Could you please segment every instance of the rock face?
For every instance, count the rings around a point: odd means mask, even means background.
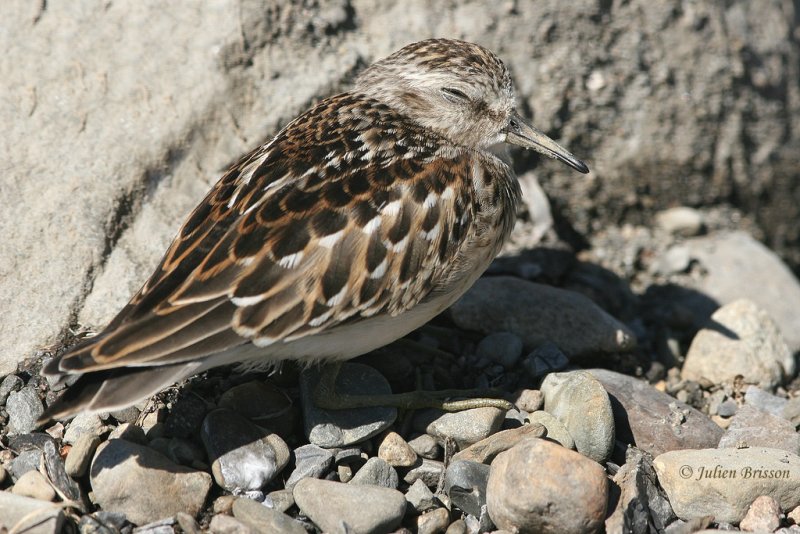
[[[797,180],[791,180],[797,161],[798,124],[800,110],[796,66],[800,57],[793,31],[794,3],[697,2],[688,7],[678,0],[656,3],[639,0],[625,3],[544,1],[498,5],[494,2],[440,5],[421,0],[402,3],[336,0],[320,9],[315,1],[265,2],[209,1],[200,10],[188,3],[107,3],[97,0],[45,4],[11,0],[0,7],[7,30],[0,34],[0,67],[7,91],[0,104],[0,117],[7,127],[0,141],[0,161],[4,161],[0,256],[0,375],[12,371],[17,362],[60,337],[74,323],[101,328],[134,292],[157,263],[179,224],[227,164],[271,135],[315,100],[347,87],[359,68],[411,41],[433,36],[459,37],[485,44],[499,53],[512,69],[522,109],[530,109],[537,127],[556,136],[577,155],[591,154],[590,166],[599,180],[576,180],[557,163],[545,162],[536,171],[547,193],[569,212],[564,215],[583,233],[625,216],[634,222],[652,209],[679,203],[697,205],[735,196],[745,210],[752,204],[773,242],[789,250],[798,240]],[[540,157],[519,152],[516,166],[530,169]]]

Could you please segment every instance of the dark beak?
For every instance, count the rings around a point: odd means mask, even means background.
[[[507,135],[506,142],[512,144],[531,149],[563,162],[578,171],[585,174],[589,172],[589,168],[584,163],[554,141],[544,134],[526,123],[516,111],[513,111],[509,125],[506,131]]]

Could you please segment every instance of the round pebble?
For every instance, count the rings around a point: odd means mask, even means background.
[[[598,532],[603,528],[608,498],[608,489],[605,471],[600,465],[580,454],[548,441],[540,439],[529,439],[500,454],[491,465],[487,489],[487,505],[489,515],[498,528],[514,532],[552,532],[581,534]]]
[[[413,424],[416,429],[440,439],[453,438],[461,449],[485,438],[499,430],[503,422],[505,411],[490,406],[457,412],[443,412],[435,409],[421,410],[414,417]]]
[[[97,448],[101,441],[99,437],[83,433],[73,445],[68,454],[65,463],[65,469],[68,475],[74,478],[78,478],[84,475]]]
[[[577,451],[598,462],[604,462],[610,455],[613,449],[615,437],[614,417],[609,398],[602,384],[586,370],[549,374],[542,383],[541,390],[545,399],[545,410],[563,423],[575,443]]]
[[[521,357],[523,346],[522,340],[515,334],[508,332],[499,332],[490,334],[482,339],[476,348],[476,356],[480,359],[485,358],[502,366],[507,369],[513,368]]]
[[[326,532],[341,532],[342,530],[356,532],[390,532],[398,527],[405,513],[407,504],[403,494],[396,490],[380,486],[344,484],[338,482],[308,478],[304,478],[295,485],[293,492],[296,504],[303,514],[310,518],[317,527]]]
[[[33,498],[44,501],[53,501],[56,495],[55,491],[45,477],[38,471],[32,470],[23,474],[17,481],[11,490],[14,494]]]
[[[759,532],[773,532],[780,526],[781,518],[781,509],[779,504],[772,496],[763,495],[756,498],[750,506],[745,516],[742,520],[739,526],[742,531]]]
[[[290,456],[289,449],[279,436],[255,425],[238,413],[225,409],[217,409],[208,414],[202,424],[201,436],[210,460],[213,474],[217,484],[230,491],[242,491],[259,490],[271,481],[288,463]]]

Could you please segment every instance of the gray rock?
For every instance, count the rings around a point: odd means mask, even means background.
[[[800,435],[795,430],[794,424],[784,419],[769,414],[747,405],[742,407],[732,419],[725,433],[720,440],[717,448],[766,447],[785,450],[800,456]]]
[[[80,534],[116,534],[127,526],[126,530],[130,530],[130,525],[123,514],[114,512],[103,511],[99,511],[89,515],[83,515],[78,522],[78,527]],[[196,533],[186,529],[186,534],[194,534]],[[187,515],[179,512],[178,518],[182,515]]]
[[[66,443],[73,444],[78,440],[81,435],[99,436],[106,431],[106,426],[97,414],[84,412],[81,412],[72,419],[66,429],[63,440]]]
[[[0,406],[4,406],[9,395],[13,391],[19,391],[23,387],[24,383],[22,379],[13,374],[10,374],[0,381]]]
[[[608,500],[608,488],[604,469],[595,462],[580,454],[548,441],[539,439],[529,439],[502,453],[492,462],[487,489],[487,506],[489,515],[498,528],[511,531],[577,533],[597,532],[602,528]]]
[[[220,514],[213,516],[209,524],[209,531],[215,534],[252,534],[252,531],[250,527],[238,519],[227,515]],[[160,532],[156,534],[171,534],[173,531],[170,526],[170,531],[162,533]]]
[[[295,504],[291,489],[285,488],[286,489],[277,490],[269,493],[266,498],[271,502],[274,509],[280,512],[285,512]]]
[[[483,439],[496,432],[501,428],[505,413],[498,408],[486,407],[455,412],[444,412],[434,409],[421,410],[416,413],[413,420],[413,426],[417,431],[424,432],[440,439],[451,438],[455,440],[461,449]]]
[[[292,406],[291,401],[285,393],[270,382],[251,381],[233,387],[226,391],[220,398],[218,404],[219,408],[226,408],[236,412],[253,421],[257,421],[273,419],[287,412]]]
[[[783,510],[788,510],[800,505],[800,457],[783,450],[759,447],[743,449],[722,449],[676,450],[659,455],[653,462],[660,483],[668,495],[670,503],[677,516],[685,520],[712,514],[717,522],[739,523],[744,517],[751,503],[761,495],[770,495],[778,501]]]
[[[244,491],[259,490],[268,484],[288,463],[290,455],[288,447],[279,436],[255,425],[241,415],[228,409],[217,409],[208,414],[202,424],[201,436],[212,465],[212,471],[217,484],[230,491]]]
[[[410,447],[421,457],[433,460],[438,459],[442,451],[440,446],[434,437],[427,434],[421,434],[408,442]]]
[[[399,477],[397,471],[385,461],[376,457],[371,458],[358,470],[349,483],[355,485],[375,485],[393,489],[397,489],[399,482]]]
[[[712,235],[687,241],[693,258],[700,263],[705,274],[698,288],[721,304],[728,304],[743,298],[750,300],[772,317],[783,335],[791,351],[800,350],[800,316],[797,312],[797,304],[800,300],[800,283],[787,266],[780,260],[776,254],[744,232]]]
[[[198,396],[193,394],[182,394],[174,403],[168,413],[165,423],[165,431],[168,436],[183,438],[191,438],[197,435],[205,418],[208,408],[206,402]]]
[[[717,411],[717,415],[724,417],[730,417],[734,416],[737,412],[739,408],[737,402],[732,399],[728,399],[719,404]]]
[[[395,432],[389,432],[383,438],[380,443],[378,450],[378,457],[384,460],[390,465],[396,467],[407,467],[415,464],[418,458],[417,454],[414,450],[400,435]]]
[[[234,501],[232,510],[235,518],[251,528],[256,532],[264,534],[306,534],[306,531],[300,522],[296,521],[287,515],[247,498],[239,497]]]
[[[0,524],[9,528],[13,527],[26,534],[60,534],[64,526],[65,518],[62,507],[56,504],[19,495],[6,491],[0,491]]]
[[[315,406],[312,398],[319,382],[320,372],[317,367],[306,369],[301,376],[300,386],[306,434],[310,442],[321,447],[343,447],[364,441],[387,429],[396,420],[397,412],[396,408],[376,407],[342,410],[324,410]],[[350,395],[376,395],[391,394],[391,389],[385,377],[369,366],[355,363],[344,363],[336,379],[336,389],[338,393]]]
[[[294,488],[293,493],[297,505],[301,512],[310,518],[316,526],[325,532],[337,533],[350,532],[357,533],[380,532],[390,532],[399,526],[406,509],[406,501],[402,493],[396,490],[378,486],[345,484],[331,481],[306,478],[298,482]]]
[[[510,277],[500,276],[479,279],[467,293],[450,308],[451,317],[458,327],[487,334],[502,331],[512,332],[520,337],[526,347],[536,347],[548,341],[554,343],[569,357],[591,352],[625,352],[632,349],[636,344],[635,336],[627,327],[609,315],[586,297],[581,294]]]
[[[676,518],[663,491],[658,486],[657,478],[652,463],[652,457],[636,448],[629,448],[626,452],[626,461],[613,477],[613,484],[617,489],[619,495],[614,510],[605,520],[606,533],[622,532],[640,533],[655,532],[663,532]]]
[[[486,493],[490,469],[489,465],[466,460],[458,460],[449,464],[445,473],[444,490],[450,499],[451,503],[466,513],[479,517],[481,513],[481,507],[486,506]]]
[[[403,477],[404,482],[410,485],[415,483],[418,480],[422,480],[423,483],[430,488],[436,488],[443,477],[445,472],[444,462],[422,458],[418,464],[410,468]]]
[[[709,323],[697,333],[689,349],[682,370],[682,377],[692,380],[706,379],[716,384],[731,381],[738,375],[743,375],[745,383],[756,384],[766,389],[772,389],[795,375],[795,363],[791,353],[775,323],[768,314],[751,301],[743,299],[728,303],[713,314]]]
[[[519,360],[523,350],[523,344],[521,339],[517,335],[507,332],[499,332],[490,334],[482,339],[477,346],[475,355],[479,358],[486,358],[501,365],[507,369],[513,368]]]
[[[615,437],[613,412],[608,395],[602,384],[590,372],[581,370],[558,373],[551,373],[544,379],[541,388],[545,401],[545,410],[563,423],[575,443],[577,451],[598,462],[602,463],[609,457],[613,449]]]
[[[29,449],[22,451],[7,465],[13,481],[16,481],[27,472],[33,470],[38,470],[42,462],[42,454],[40,450],[36,449]]]
[[[541,410],[528,415],[528,419],[531,424],[540,424],[546,428],[546,435],[542,438],[558,443],[566,448],[574,450],[576,449],[575,441],[566,427],[562,422],[550,413]]]
[[[558,371],[566,368],[569,364],[569,360],[559,348],[553,343],[549,342],[545,342],[528,355],[523,362],[523,366],[528,373],[533,378],[541,377],[551,372]]]
[[[99,437],[83,434],[77,440],[73,445],[68,454],[65,463],[65,468],[68,475],[74,478],[82,477],[85,474],[95,452],[101,441]]]
[[[9,418],[9,423],[8,430],[10,435],[17,434],[22,434],[31,432],[37,427],[36,422],[39,417],[44,411],[44,407],[35,389],[31,387],[25,387],[18,391],[11,391],[6,402],[6,408]]]
[[[655,219],[658,226],[669,233],[687,237],[695,236],[703,230],[704,222],[703,214],[697,210],[689,207],[681,206],[667,209],[656,214]]]
[[[438,500],[421,479],[417,479],[408,489],[405,494],[405,498],[415,513],[419,514],[434,508],[438,505]]]
[[[199,512],[205,501],[211,488],[211,475],[175,464],[162,455],[147,447],[118,439],[105,442],[99,446],[90,469],[90,480],[96,502],[105,510],[123,512],[131,522],[139,525],[184,512],[194,516]],[[148,491],[141,490],[148,487]]]
[[[693,449],[715,447],[723,433],[722,429],[702,413],[664,393],[657,390],[645,382],[623,374],[601,369],[589,370],[602,384],[609,394],[614,414],[616,439],[623,443],[632,444],[655,456],[667,451],[678,449]]]
[[[746,389],[744,399],[746,404],[766,413],[768,413],[777,417],[781,417],[785,408],[788,404],[788,400],[769,393],[755,386],[751,385]]]
[[[334,457],[334,453],[330,451],[313,444],[308,444],[294,449],[295,463],[295,468],[285,483],[286,489],[292,489],[299,480],[309,477],[314,478],[319,478],[329,471],[333,463]]]

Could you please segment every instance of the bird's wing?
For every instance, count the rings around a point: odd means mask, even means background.
[[[408,124],[408,132],[400,133],[388,109],[377,104],[365,106],[360,99],[345,94],[322,103],[293,122],[271,143],[249,155],[225,175],[187,220],[153,276],[103,333],[54,364],[55,373],[79,373],[124,367],[172,365],[224,351],[248,341],[264,347],[277,341],[289,341],[333,328],[357,317],[400,313],[420,302],[448,276],[478,209],[472,184],[474,155],[466,150],[445,149],[429,136]]]

